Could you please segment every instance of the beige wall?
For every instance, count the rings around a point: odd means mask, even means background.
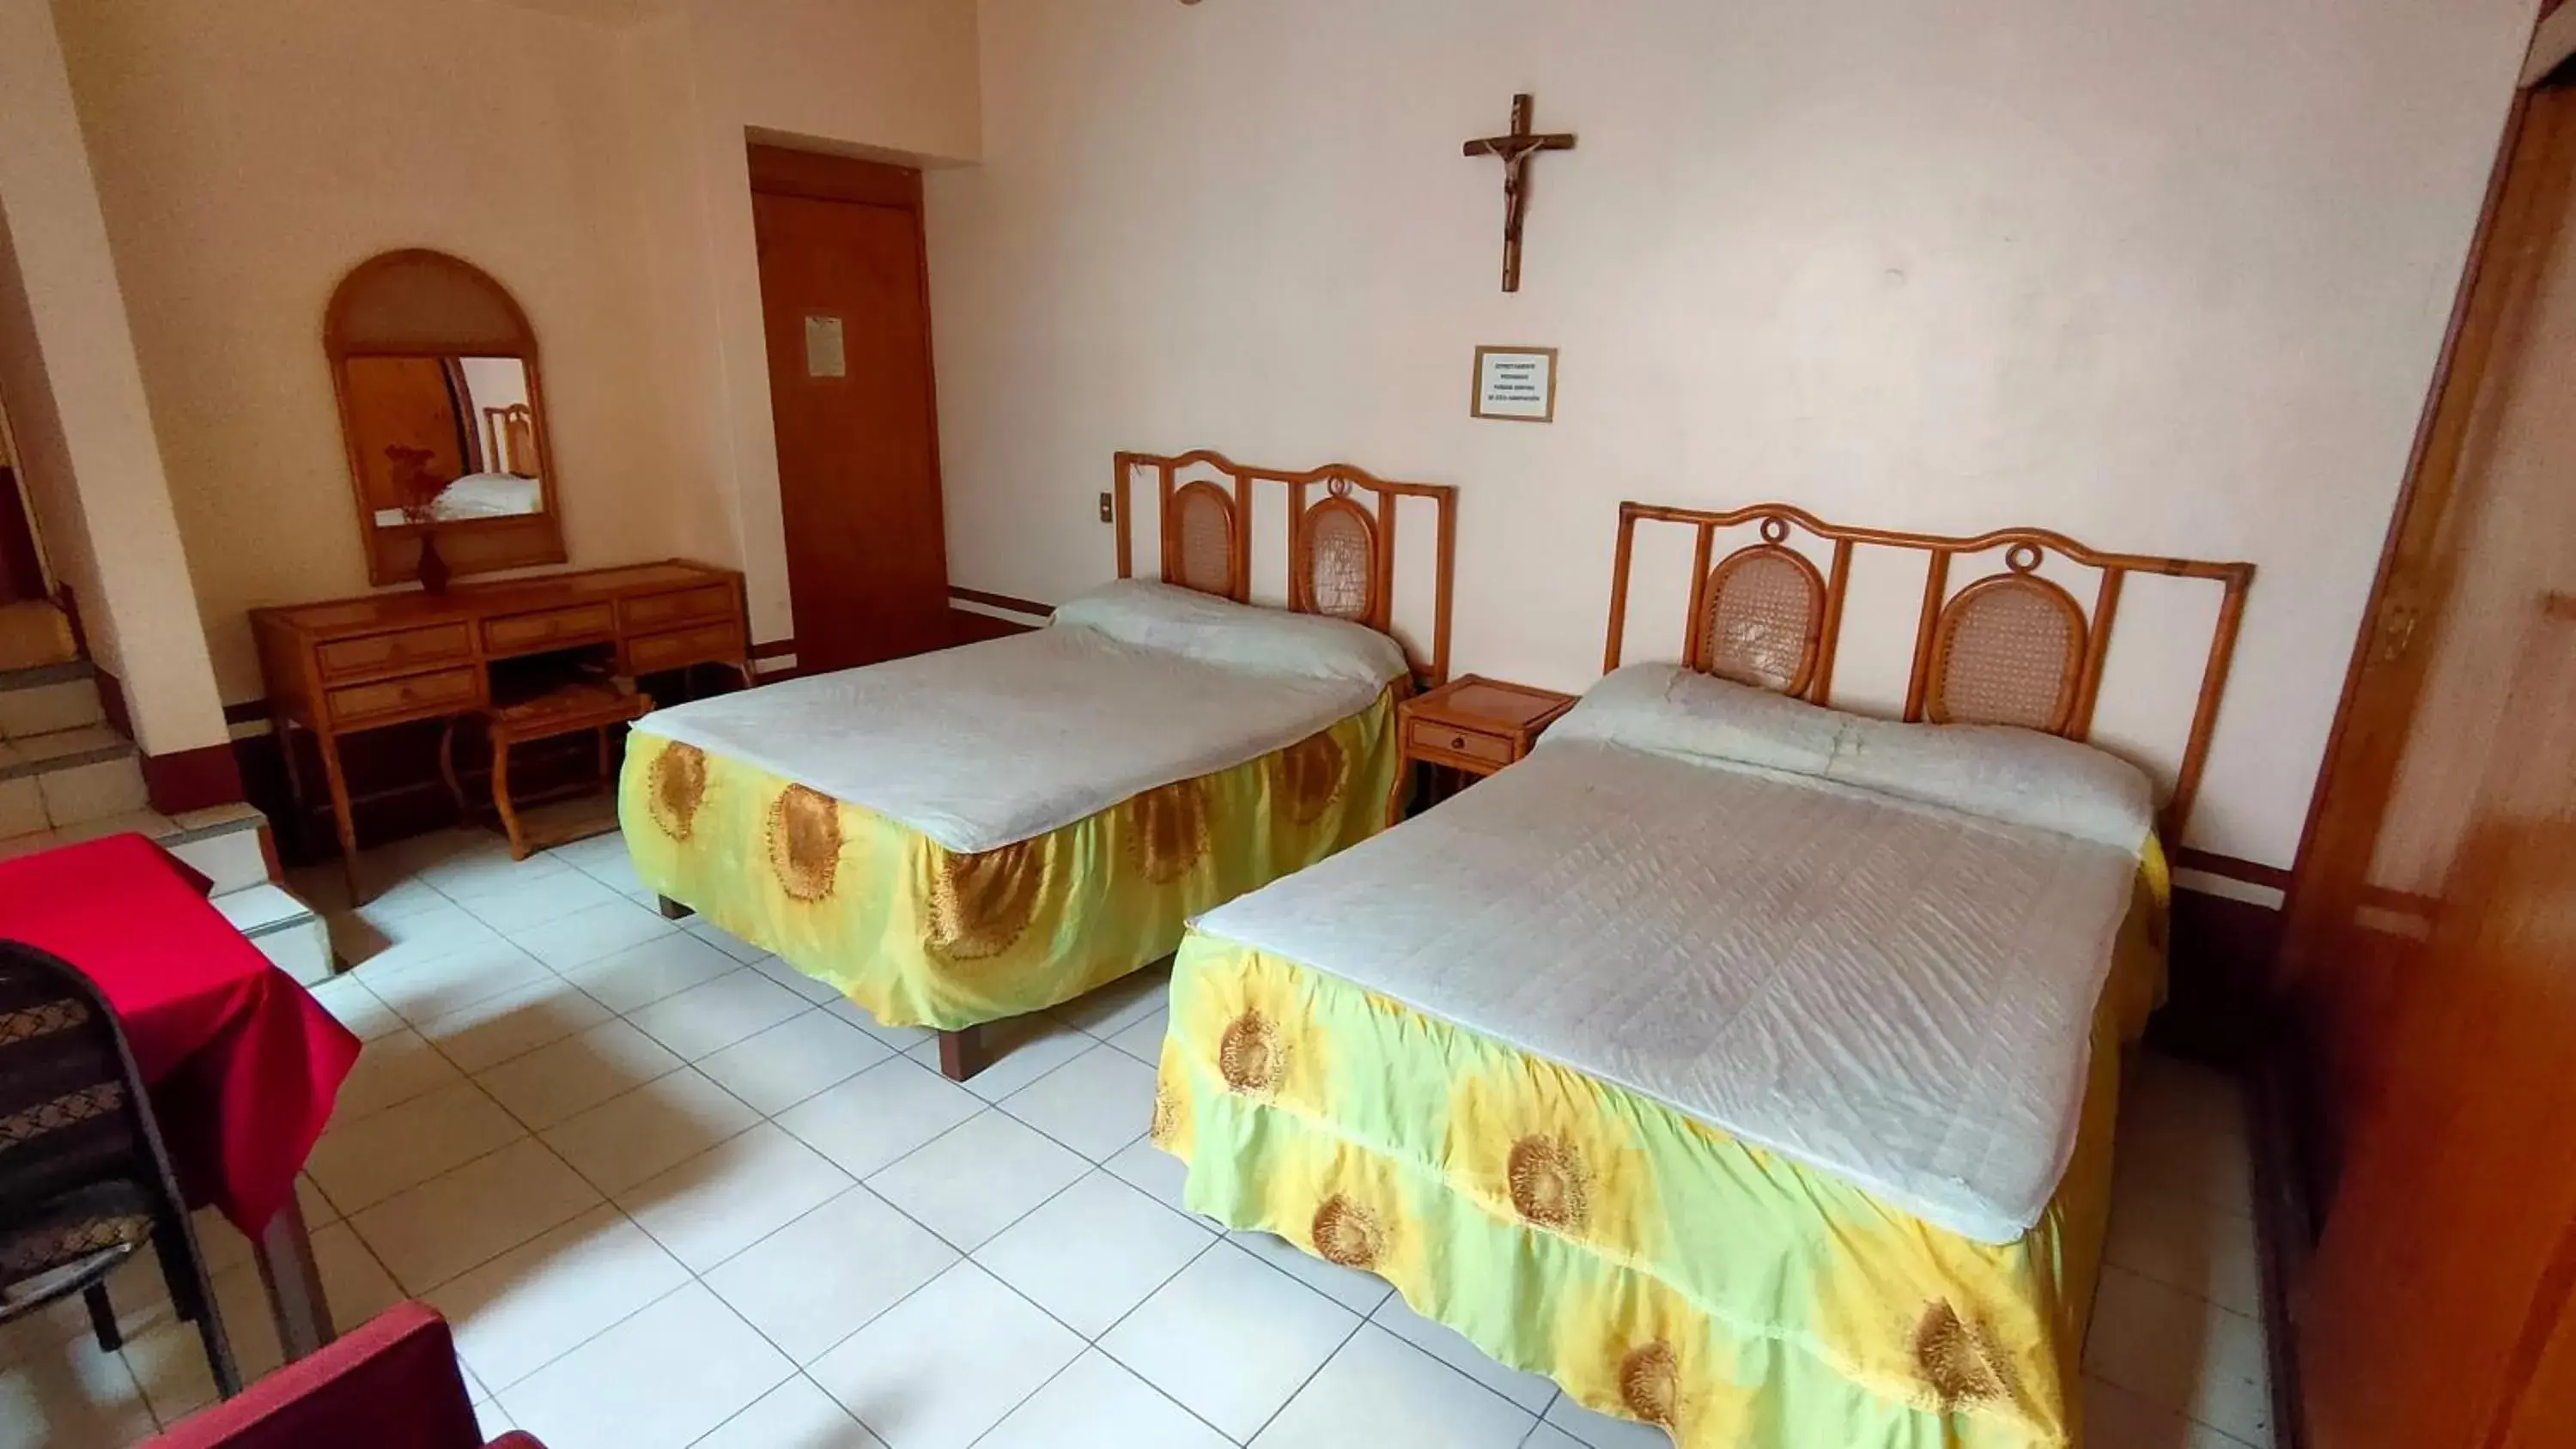
[[[1174,5],[1167,0],[984,0],[982,166],[932,177],[932,267],[953,576],[963,585],[1059,599],[1111,572],[1111,534],[1092,520],[1112,450],[1219,446],[1248,461],[1303,466],[1341,457],[1392,475],[1461,483],[1457,660],[1462,667],[1571,687],[1597,673],[1617,499],[1710,504],[1785,497],[1847,521],[1948,530],[2043,523],[2107,547],[2258,561],[2259,577],[2193,843],[2278,864],[2289,860],[2531,16],[2528,2],[2368,0],[2332,7],[2068,0],[1772,6],[1440,0]],[[2122,647],[2163,672],[2106,689],[2103,726],[2152,754],[2194,681],[2189,603],[2133,588]],[[1578,131],[1580,149],[1537,162],[1523,293],[1498,294],[1499,167],[1459,156],[1460,141],[1502,129],[1511,92],[1535,91],[1541,128]],[[1541,428],[1465,417],[1470,351],[1479,342],[1561,346],[1560,421]],[[1879,580],[1899,611],[1845,667],[1860,697],[1901,689],[1908,588]],[[1641,618],[1640,649],[1670,655],[1680,607]]]
[[[672,460],[650,356],[633,148],[627,143],[616,32],[597,23],[474,0],[264,0],[257,6],[203,5],[187,0],[60,6],[66,52],[92,148],[145,378],[225,697],[261,694],[245,610],[366,590],[366,571],[320,330],[325,303],[342,274],[371,253],[412,244],[446,249],[488,270],[518,297],[538,335],[566,542],[575,563],[605,563],[690,551],[696,492]]]
[[[139,745],[161,755],[220,743],[227,737],[129,326],[130,310],[110,261],[100,202],[51,14],[42,0],[0,0],[0,388],[11,410],[28,490],[52,568],[74,592],[93,656],[120,679]]]
[[[559,500],[573,566],[682,554],[750,569],[757,638],[789,633],[744,161],[746,127],[926,156],[972,158],[977,122],[973,7],[950,0],[677,0],[651,4],[513,4],[495,0],[268,0],[240,7],[185,0],[60,4],[63,41],[222,690],[233,701],[261,694],[245,610],[368,587],[319,327],[329,292],[352,264],[392,246],[432,246],[473,260],[514,291],[539,336]]]

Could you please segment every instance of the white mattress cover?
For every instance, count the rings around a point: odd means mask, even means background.
[[[1339,977],[1521,1050],[1627,1088],[1740,1138],[1844,1178],[1897,1208],[1981,1242],[2011,1242],[2036,1223],[2064,1171],[2080,1118],[2094,1016],[2138,864],[2131,852],[1800,777],[1713,767],[1594,741],[1545,741],[1529,758],[1405,825],[1205,915],[1198,929]]]
[[[1384,686],[1211,665],[1167,651],[1123,644],[1086,628],[1059,626],[915,657],[774,684],[654,711],[635,727],[748,764],[898,821],[956,852],[991,850],[1071,824],[1150,788],[1236,766],[1287,746],[1369,706]]]

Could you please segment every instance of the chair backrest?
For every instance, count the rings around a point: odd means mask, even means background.
[[[115,1014],[93,981],[61,959],[21,942],[0,940],[0,1226],[19,1219],[35,1206],[79,1186],[115,1179],[135,1181],[166,1197],[170,1178],[132,1057]]]
[[[406,1301],[319,1350],[265,1376],[240,1395],[197,1411],[146,1443],[143,1449],[311,1449],[315,1446],[365,1446],[369,1449],[477,1449],[482,1443],[446,1322],[425,1304]],[[494,1443],[520,1449],[543,1449],[532,1437],[506,1436]]]

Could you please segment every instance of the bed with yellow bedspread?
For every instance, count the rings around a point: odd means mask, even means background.
[[[2015,824],[1766,770],[1559,741],[1553,733],[1530,760],[1361,849],[1211,915],[1178,953],[1151,1135],[1188,1165],[1187,1206],[1389,1280],[1415,1310],[1458,1331],[1499,1362],[1550,1377],[1588,1408],[1662,1426],[1682,1445],[1879,1449],[2068,1445],[2076,1432],[2080,1353],[2106,1226],[2121,1060],[2163,991],[2164,858],[2152,833],[2129,854],[2027,828],[2032,818],[2079,830],[2082,811],[2020,797]],[[2063,1061],[2018,1137],[2041,1144],[2029,1216],[1957,1231],[1817,1160],[1842,1153],[1902,1185],[1888,1159],[1848,1145],[1895,1111],[1896,1139],[1967,1139],[1970,1164],[1994,1154],[1966,1116],[1925,1094],[1908,1058],[1915,1045],[1963,1082],[2011,1074],[1995,1064],[2026,1038],[2029,1055]],[[1471,1027],[1481,989],[1550,1024],[1595,998],[1624,1002],[1616,1036],[1705,1040],[1721,1067],[1804,1100],[1835,1078],[1869,1109],[1853,1115],[1746,1112],[1784,1151],[1591,1071]],[[1671,916],[1630,931],[1615,921],[1704,875],[1746,881],[1720,917]],[[2071,949],[2033,899],[2075,893],[2075,873],[2012,873],[2022,855],[2078,861],[2092,901]],[[2028,957],[2024,967],[1991,969],[1941,932],[1978,914],[1992,955]],[[1826,982],[1816,1004],[1765,1016],[1805,976]],[[1919,740],[1881,733],[1867,741],[1881,763]],[[1887,912],[1854,923],[1851,880]],[[2012,1008],[2013,997],[2067,1003],[2072,1016]],[[1942,845],[1909,858],[1901,845],[1909,827]],[[1692,990],[1730,977],[1750,982],[1738,997]],[[1819,1119],[1837,1130],[1802,1136],[1786,1128]],[[1822,817],[1802,840],[1787,816]]]
[[[620,813],[631,858],[643,884],[838,989],[884,1023],[953,1030],[1060,1004],[1174,951],[1189,917],[1383,830],[1395,780],[1394,687],[1362,710],[1297,743],[1235,766],[1156,787],[1053,830],[985,852],[953,852],[917,829],[756,766],[653,733],[650,718],[631,737],[620,787]]]
[[[1409,682],[1407,657],[1391,637],[1353,622],[1261,608],[1156,583],[1119,581],[1064,604],[1045,629],[658,709],[633,726],[620,783],[620,819],[632,863],[645,886],[829,984],[885,1023],[960,1032],[1070,1000],[1173,951],[1190,916],[1314,862],[1385,828],[1395,782],[1394,711]],[[976,1070],[971,1048],[942,1066],[960,1077]]]

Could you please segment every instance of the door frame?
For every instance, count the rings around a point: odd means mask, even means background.
[[[923,321],[921,366],[928,409],[928,460],[944,549],[946,500],[935,360],[935,315],[933,311],[922,172],[917,167],[828,152],[801,150],[768,142],[750,141],[746,145],[750,193],[858,204],[907,212],[911,218],[915,247],[920,258],[919,287]],[[792,613],[793,585],[791,564],[788,582]],[[800,658],[799,673],[808,668]]]

